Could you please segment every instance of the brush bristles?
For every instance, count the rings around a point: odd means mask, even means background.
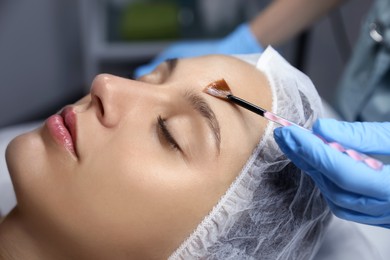
[[[217,81],[216,81],[209,84],[204,90],[204,92],[208,94],[219,98],[226,99],[229,97],[227,96],[232,94],[230,89],[228,85],[224,79],[222,79]]]

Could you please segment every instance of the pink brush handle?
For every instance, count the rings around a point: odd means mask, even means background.
[[[346,154],[352,158],[357,161],[361,161],[363,162],[371,168],[375,170],[381,170],[383,167],[383,163],[380,161],[376,159],[354,150],[343,147],[342,145],[336,142],[330,142],[326,141],[322,136],[316,135],[318,137],[326,144],[327,144],[331,147],[341,152]],[[264,113],[264,117],[283,126],[287,126],[294,125],[298,127],[307,131],[311,131],[290,121],[283,118],[272,113],[268,111]]]

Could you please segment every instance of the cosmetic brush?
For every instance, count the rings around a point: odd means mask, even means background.
[[[226,101],[229,101],[255,113],[265,118],[282,126],[289,126],[293,125],[298,127],[306,131],[313,133],[312,131],[286,119],[280,116],[268,111],[237,96],[233,95],[228,85],[224,79],[223,79],[210,83],[203,91],[208,94]],[[376,159],[351,149],[343,147],[342,145],[336,142],[329,142],[319,135],[315,134],[318,137],[325,143],[331,147],[337,150],[346,154],[352,158],[358,161],[362,161],[371,168],[377,170],[381,170],[383,166],[383,163]]]

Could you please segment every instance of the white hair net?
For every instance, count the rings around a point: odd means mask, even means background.
[[[175,252],[171,255],[170,259],[300,259],[311,259],[319,248],[322,236],[331,216],[325,201],[309,177],[303,173],[286,158],[276,144],[273,137],[273,129],[278,126],[269,121],[264,134],[251,156],[236,179],[219,202]],[[257,55],[236,56],[255,66],[267,76],[272,92],[273,98],[272,111],[277,114],[309,128],[314,120],[321,115],[322,111],[320,98],[309,78],[294,68],[286,61],[272,48],[268,47],[261,56]]]

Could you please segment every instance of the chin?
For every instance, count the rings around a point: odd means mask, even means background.
[[[6,160],[9,172],[17,197],[20,192],[19,191],[29,185],[33,185],[34,181],[31,179],[39,173],[42,168],[43,157],[44,149],[43,141],[40,135],[40,128],[31,132],[26,133],[16,137],[8,145],[6,151]]]

